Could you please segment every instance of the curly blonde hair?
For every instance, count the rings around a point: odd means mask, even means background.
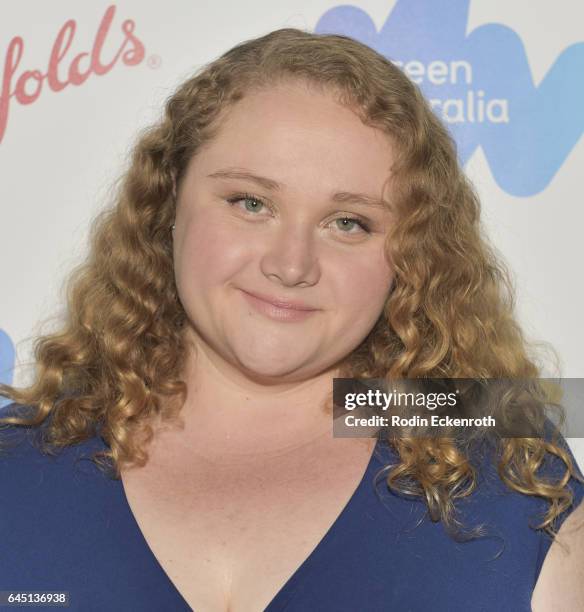
[[[148,457],[145,447],[153,435],[151,417],[169,420],[178,415],[188,390],[180,377],[188,354],[182,330],[186,317],[175,287],[170,231],[175,214],[174,187],[180,183],[190,159],[214,136],[226,111],[254,88],[268,87],[279,82],[297,78],[336,94],[339,102],[353,109],[365,123],[384,131],[396,146],[397,159],[393,169],[395,221],[385,244],[395,274],[392,288],[379,320],[360,346],[343,361],[344,377],[405,378],[537,378],[539,369],[527,353],[527,343],[513,315],[513,289],[509,274],[481,233],[479,224],[480,202],[458,163],[455,144],[416,86],[384,56],[346,36],[316,34],[287,27],[237,45],[180,85],[167,101],[161,120],[140,134],[118,188],[115,205],[99,214],[92,225],[89,257],[70,275],[67,294],[67,318],[60,332],[38,337],[35,342],[36,381],[25,389],[1,384],[1,393],[31,410],[29,415],[5,416],[1,423],[41,428],[44,452],[51,453],[99,433],[110,447],[93,458],[103,467],[113,467],[116,478],[125,464],[143,465]],[[475,489],[477,473],[467,454],[452,438],[415,437],[391,440],[400,461],[390,470],[386,483],[396,491],[423,497],[433,520],[441,520],[449,531],[456,525],[454,501]],[[539,438],[501,438],[498,473],[511,489],[548,500],[549,508],[540,527],[554,536],[553,520],[571,505],[570,476],[580,478],[566,448],[555,440]],[[549,454],[561,459],[568,469],[556,483],[540,478],[537,472]]]

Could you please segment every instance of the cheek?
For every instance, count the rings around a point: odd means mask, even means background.
[[[353,258],[342,266],[337,267],[335,281],[338,303],[344,305],[348,316],[363,315],[368,314],[376,317],[383,305],[390,290],[393,277],[393,271],[383,256],[382,250],[363,254]]]
[[[188,289],[188,285],[208,286],[227,279],[236,273],[245,262],[249,248],[249,243],[220,223],[209,221],[204,224],[193,219],[183,226],[182,242],[178,246],[175,256],[175,265],[177,276],[177,280],[183,287]]]

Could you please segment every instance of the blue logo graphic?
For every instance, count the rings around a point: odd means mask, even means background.
[[[580,138],[584,129],[584,42],[572,44],[561,53],[538,86],[534,84],[524,45],[518,35],[509,27],[494,23],[481,26],[466,34],[469,0],[398,0],[379,33],[368,14],[359,8],[346,4],[326,11],[316,25],[315,32],[343,34],[362,42],[394,62],[419,86],[437,114],[447,126],[457,143],[459,160],[463,165],[480,145],[499,187],[513,196],[532,196],[546,188]]]
[[[15,357],[15,353],[14,346],[9,336],[0,328],[0,382],[6,384],[12,384],[12,380]],[[0,397],[0,408],[12,402],[8,398]]]

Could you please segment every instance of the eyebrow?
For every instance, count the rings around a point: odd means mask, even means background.
[[[248,171],[235,168],[229,168],[216,171],[208,175],[208,178],[233,179],[239,179],[253,182],[270,191],[281,191],[282,185],[274,180],[269,178],[257,175]],[[385,200],[376,198],[360,193],[355,193],[342,191],[334,194],[331,199],[336,202],[343,203],[351,203],[367,207],[376,208],[389,208],[389,203]]]

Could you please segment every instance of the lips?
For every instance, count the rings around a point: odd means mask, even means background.
[[[257,313],[279,323],[298,323],[314,317],[320,309],[316,309],[303,302],[276,297],[263,294],[248,292],[241,290],[241,294],[252,309]]]
[[[303,302],[275,297],[270,296],[263,294],[241,290],[245,293],[255,298],[263,301],[277,308],[296,311],[314,311],[319,309],[310,306]]]

